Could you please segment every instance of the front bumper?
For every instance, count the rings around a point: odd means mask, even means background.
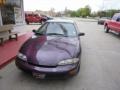
[[[67,77],[75,75],[77,73],[79,66],[79,62],[78,64],[70,65],[61,66],[51,67],[41,67],[32,65],[26,62],[19,59],[18,58],[15,62],[17,67],[23,70],[28,71],[32,73],[34,72],[42,74],[46,74],[47,77],[49,78],[49,77],[51,78],[54,77],[52,78],[57,77]]]

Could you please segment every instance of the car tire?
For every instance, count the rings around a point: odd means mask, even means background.
[[[81,62],[81,54],[80,54],[82,51],[81,46],[80,49],[81,50],[79,54],[79,62],[76,74],[78,74],[80,70]]]
[[[109,33],[109,29],[107,25],[104,27],[105,32],[108,33]]]
[[[118,36],[120,37],[120,32],[118,32]]]
[[[29,23],[30,22],[26,21],[26,24],[29,25]]]
[[[100,24],[99,20],[98,22],[98,26]]]
[[[76,75],[77,74],[78,74],[80,70],[80,66],[79,64],[77,71]]]
[[[44,24],[44,21],[41,21],[41,25]]]
[[[80,63],[79,66],[77,68],[76,73],[72,76],[74,77],[78,75],[80,71]]]

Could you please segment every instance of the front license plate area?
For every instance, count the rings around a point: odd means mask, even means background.
[[[46,75],[47,74],[43,74],[34,72],[32,73],[33,77],[41,79],[44,79]]]

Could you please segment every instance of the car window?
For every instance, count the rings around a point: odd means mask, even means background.
[[[36,15],[35,13],[34,17],[38,17],[37,13]]]
[[[29,14],[27,15],[30,17],[33,15]]]
[[[112,18],[112,20],[116,20],[116,13]]]
[[[58,23],[54,22],[56,23],[53,22],[51,23],[49,23],[46,31],[46,34],[54,33],[58,34],[62,34],[66,36],[76,36],[76,30],[74,24],[70,23]]]
[[[77,32],[75,27],[74,24],[70,23],[63,23],[53,22],[50,22],[46,23],[41,27],[38,29],[37,33],[49,35],[47,34],[53,34],[60,35],[69,36],[73,37],[71,36],[77,36]]]
[[[60,27],[59,24],[55,23],[49,23],[49,25],[48,25],[46,33],[48,34],[51,33],[64,34],[65,30],[64,32]]]
[[[117,21],[120,22],[120,17],[119,18],[118,16]]]
[[[120,14],[115,14],[112,19],[113,20],[117,20],[119,18]]]
[[[44,34],[45,34],[46,28],[47,30],[48,23],[46,23],[40,27],[37,31],[37,33]]]

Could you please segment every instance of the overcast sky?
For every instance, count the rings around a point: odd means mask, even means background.
[[[76,9],[86,6],[84,5],[89,5],[91,7],[92,11],[96,11],[101,10],[114,8],[112,9],[120,9],[120,0],[23,0],[24,2],[24,7],[25,11],[29,11],[40,10],[46,11],[52,9],[50,8],[54,8],[56,12],[57,11],[63,11],[65,8],[66,7],[69,9],[74,10],[78,10]]]

